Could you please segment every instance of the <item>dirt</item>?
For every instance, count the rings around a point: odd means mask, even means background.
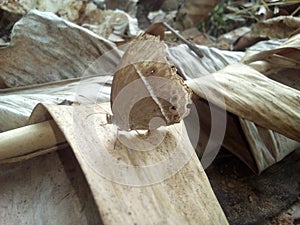
[[[206,171],[214,191],[231,225],[262,224],[294,224],[298,221],[298,219],[287,216],[289,214],[283,212],[289,209],[299,201],[300,187],[300,150],[296,151],[288,156],[282,161],[272,166],[258,176],[256,175],[236,157],[223,148],[213,163]],[[299,215],[299,207],[294,209],[294,215]]]

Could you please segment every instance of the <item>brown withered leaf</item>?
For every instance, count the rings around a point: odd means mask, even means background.
[[[179,10],[176,19],[176,28],[182,29],[183,30],[192,27],[197,23],[200,21],[204,21],[209,15],[218,2],[217,0],[201,0],[203,1],[195,0],[186,0]]]
[[[261,21],[253,25],[252,26],[252,36],[257,37],[273,39],[278,39],[285,38],[289,37],[292,33],[300,27],[300,18],[295,17],[291,16],[280,16],[278,17],[273,18],[263,21]]]

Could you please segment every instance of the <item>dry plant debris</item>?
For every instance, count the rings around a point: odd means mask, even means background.
[[[261,221],[282,224],[291,224],[300,218],[283,215],[275,216],[296,201],[296,181],[285,179],[286,184],[279,184],[293,190],[285,193],[271,189],[272,197],[280,196],[286,199],[281,204],[273,199],[265,203],[255,214],[251,208],[247,214],[246,207],[255,207],[265,198],[264,194],[252,190],[264,186],[259,183],[272,176],[272,171],[278,167],[297,180],[296,171],[286,169],[287,161],[293,164],[293,168],[298,168],[296,153],[291,153],[300,147],[300,81],[299,77],[300,63],[299,53],[300,43],[299,1],[223,1],[219,4],[215,1],[202,1],[188,0],[181,2],[168,0],[160,1],[125,1],[121,8],[127,12],[116,10],[120,1],[106,1],[106,10],[104,1],[66,1],[57,2],[49,1],[6,1],[0,4],[0,89],[0,131],[24,126],[37,102],[51,102],[52,105],[40,106],[34,111],[31,121],[38,123],[50,118],[49,112],[63,131],[83,169],[102,218],[105,224],[117,224],[126,221],[143,223],[146,219],[166,224],[171,222],[163,219],[155,204],[162,210],[168,210],[180,225],[181,221],[227,224],[226,219],[204,173],[197,157],[193,155],[192,159],[176,176],[150,189],[132,189],[111,183],[104,179],[99,179],[81,157],[81,150],[74,145],[74,135],[70,130],[70,107],[53,104],[63,101],[57,92],[69,87],[68,98],[75,92],[74,86],[78,84],[84,72],[95,60],[104,55],[103,62],[95,69],[88,72],[92,75],[100,68],[101,79],[89,80],[91,85],[97,83],[94,87],[105,86],[105,79],[111,79],[125,49],[120,44],[132,41],[152,21],[169,24],[180,32],[186,40],[211,47],[198,47],[203,57],[198,57],[184,45],[178,46],[178,37],[163,29],[158,29],[153,23],[147,32],[158,36],[165,41],[169,57],[178,68],[178,72],[186,78],[185,84],[193,90],[199,113],[206,114],[200,118],[205,126],[197,150],[201,159],[202,144],[207,143],[209,136],[209,113],[207,101],[227,110],[228,122],[223,146],[245,163],[250,169],[261,176],[254,178],[249,175],[249,182],[235,177],[234,171],[228,175],[216,176],[218,170],[208,170],[213,186],[230,223],[235,224],[244,223],[234,215],[240,208],[246,216],[242,219],[247,223],[253,223]],[[260,40],[283,39],[280,46],[254,51],[247,51],[244,57],[239,61],[241,53],[228,52],[217,50],[211,46],[227,49],[244,50]],[[26,159],[58,149],[55,142],[42,149],[31,149],[8,156],[6,151],[1,158],[13,162]],[[119,156],[127,162],[152,162],[155,156],[135,156],[128,150],[123,149]],[[111,190],[115,190],[132,211],[124,212],[120,209],[117,198],[113,198]],[[224,97],[226,109],[219,98],[209,97],[203,92],[203,88]],[[136,214],[136,209],[142,207],[146,200],[149,204],[143,214]],[[194,194],[190,196],[186,190],[176,189],[184,185]],[[233,197],[235,188],[241,188],[245,193],[236,191],[238,197]],[[180,144],[183,149],[187,148],[188,138]],[[82,96],[90,102],[96,96]],[[167,204],[173,202],[176,195],[174,208],[169,208]],[[176,125],[172,125],[169,133],[176,132]],[[203,186],[201,191],[195,188],[201,181]],[[208,77],[211,73],[218,86]],[[113,54],[105,55],[104,52],[114,50]],[[160,47],[153,46],[148,54]],[[248,203],[241,203],[246,195]],[[192,209],[198,209],[198,215],[194,214]],[[232,199],[231,205],[223,202]],[[211,203],[208,208],[202,208],[207,203]],[[158,45],[165,45],[156,38]],[[106,91],[103,99],[111,94]],[[270,178],[265,182],[272,186]],[[282,172],[275,180],[279,182]],[[164,157],[163,152],[156,157]],[[150,211],[154,215],[146,217]],[[85,108],[81,114],[86,115]],[[19,110],[23,106],[24,113]],[[107,132],[100,128],[103,134]],[[223,163],[227,165],[226,158]]]

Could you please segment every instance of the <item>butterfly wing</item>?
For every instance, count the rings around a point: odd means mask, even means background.
[[[115,123],[122,129],[131,129],[135,130],[142,129],[146,130],[151,129],[155,129],[163,125],[169,125],[180,122],[189,112],[187,105],[191,103],[191,91],[184,83],[182,78],[176,73],[176,69],[168,60],[164,43],[160,42],[158,38],[144,34],[136,38],[128,47],[121,60],[113,79],[111,94],[111,105]]]

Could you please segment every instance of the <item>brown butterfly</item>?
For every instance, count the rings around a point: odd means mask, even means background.
[[[159,37],[143,34],[133,40],[128,46],[118,66],[113,79],[111,93],[111,107],[113,115],[113,123],[123,130],[150,130],[180,122],[183,118],[187,116],[189,112],[188,106],[191,102],[191,97],[192,91],[185,85],[183,80],[177,73],[176,67],[168,61],[166,47],[164,43],[160,41]]]

